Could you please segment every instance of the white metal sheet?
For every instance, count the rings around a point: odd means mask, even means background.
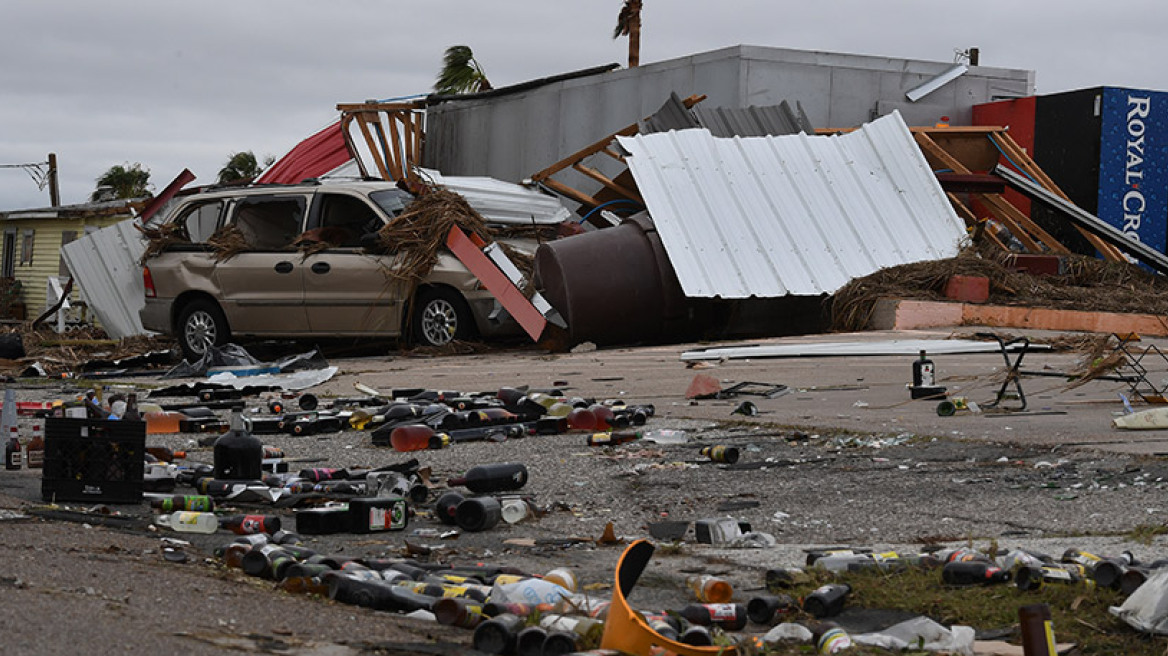
[[[850,133],[836,136],[800,135],[719,139],[700,129],[619,138],[622,146],[633,155],[627,160],[685,293],[690,297],[744,298],[831,294],[851,280],[887,267],[955,256],[966,234],[962,220],[957,216],[902,119],[894,112]]]
[[[145,242],[140,232],[133,226],[134,220],[127,220],[85,235],[61,248],[61,252],[83,300],[87,303],[111,338],[117,339],[146,333],[139,317],[139,311],[144,305],[144,287],[141,268],[138,263],[145,249]]]
[[[929,354],[1001,353],[1001,346],[996,342],[964,340],[907,339],[857,343],[849,342],[832,342],[758,345],[714,348],[686,351],[679,356],[682,361],[691,361],[772,358],[843,356],[867,356],[918,355],[922,350]],[[1050,350],[1049,345],[1029,344],[1027,349],[1031,351]],[[1012,345],[1008,350],[1019,351],[1022,345]]]

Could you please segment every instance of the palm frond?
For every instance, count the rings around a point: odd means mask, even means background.
[[[455,94],[488,90],[491,86],[479,64],[474,58],[471,48],[464,45],[456,45],[448,48],[444,54],[443,67],[434,86],[434,90],[440,94]]]

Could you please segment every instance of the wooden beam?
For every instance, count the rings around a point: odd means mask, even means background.
[[[1064,200],[1070,201],[1069,197],[1057,185],[1010,135],[1005,130],[989,135],[990,139],[994,140],[1017,166],[1044,187]],[[1116,262],[1127,261],[1120,249],[1082,228],[1076,225],[1075,229],[1089,241],[1100,253],[1107,260]]]
[[[1008,229],[1030,252],[1040,254],[1045,252],[1037,242],[1006,212],[997,204],[986,202],[993,216]]]
[[[385,113],[387,120],[392,146],[392,151],[387,158],[392,160],[394,164],[394,170],[398,177],[395,180],[405,179],[406,164],[398,123],[400,116],[397,112]]]
[[[1023,227],[1029,234],[1034,236],[1049,248],[1051,253],[1062,254],[1070,254],[1070,250],[1063,245],[1040,226],[1001,196],[996,194],[979,194],[979,198],[993,209],[996,208],[1007,216],[1015,223]],[[1025,245],[1030,246],[1020,235],[1015,234]],[[1034,253],[1042,254],[1043,250],[1038,250]]]
[[[337,110],[346,113],[372,112],[391,111],[415,111],[424,110],[425,106],[423,101],[411,103],[344,103],[336,105]]]
[[[564,158],[530,177],[531,181],[538,182],[543,181],[552,175],[577,163],[594,154],[604,151],[617,136],[630,136],[639,133],[639,124],[635,123],[605,137],[598,141]],[[704,100],[708,96],[695,94],[683,100],[683,105],[688,109]],[[617,157],[623,162],[623,157]]]
[[[357,124],[366,142],[368,148],[382,178],[386,180],[393,180],[381,155],[381,149],[375,140],[368,126],[368,121],[365,114],[356,114],[357,120]]]
[[[591,155],[605,150],[616,136],[630,136],[636,134],[639,129],[637,124],[633,124],[598,141],[589,146],[566,157],[532,176],[531,181],[540,182],[561,171],[581,161]]]
[[[976,216],[962,200],[955,193],[947,192],[947,197],[958,214],[966,223],[969,228],[976,228],[983,223]]]
[[[626,162],[625,156],[617,152],[610,147],[600,151],[604,154],[622,163]]]
[[[634,200],[644,205],[644,201],[638,191],[629,188],[615,182],[596,170],[577,162],[573,167],[576,170],[615,192],[629,199]]]

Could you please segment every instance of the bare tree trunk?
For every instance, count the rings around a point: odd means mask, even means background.
[[[628,65],[630,68],[639,66],[639,58],[641,27],[641,10],[642,4],[641,0],[633,0],[629,2],[631,13],[629,23],[629,48]]]

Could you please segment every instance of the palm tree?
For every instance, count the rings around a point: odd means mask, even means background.
[[[434,86],[435,92],[442,95],[449,95],[487,91],[492,88],[480,65],[474,58],[471,48],[464,45],[454,45],[445,50],[443,67]]]
[[[259,164],[254,154],[250,150],[231,154],[228,161],[218,174],[218,180],[220,184],[253,179],[259,176],[263,169]]]
[[[100,201],[152,197],[149,180],[150,174],[149,169],[143,169],[140,163],[131,164],[115,165],[110,168],[96,180],[97,186],[90,198],[93,201]]]
[[[624,36],[629,36],[629,48],[628,65],[630,68],[639,66],[639,57],[641,26],[641,14],[642,4],[641,0],[625,0],[618,18],[618,22],[613,34],[614,39]]]

